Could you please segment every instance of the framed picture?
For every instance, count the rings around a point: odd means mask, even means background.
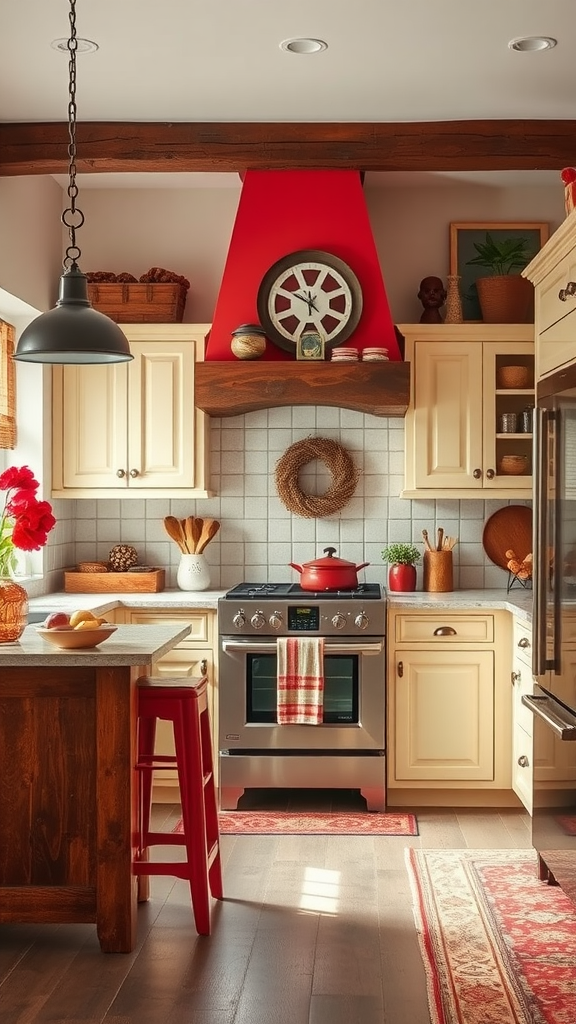
[[[297,342],[297,360],[325,360],[325,338],[320,330],[313,328],[305,328],[299,336]]]
[[[454,222],[450,224],[449,269],[450,275],[459,275],[459,282],[463,316],[464,321],[482,321],[476,286],[476,278],[490,274],[490,270],[478,265],[470,265],[469,261],[478,256],[476,243],[485,244],[488,233],[496,244],[509,240],[525,240],[528,257],[525,266],[535,256],[549,236],[549,224],[540,222]],[[512,273],[519,273],[521,268],[517,268]]]

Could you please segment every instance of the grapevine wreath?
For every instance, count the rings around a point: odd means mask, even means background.
[[[306,518],[319,518],[326,517],[342,509],[353,496],[360,475],[349,453],[338,442],[328,439],[317,437],[304,439],[291,445],[276,463],[275,480],[279,497],[289,511]],[[330,472],[332,480],[328,490],[322,495],[309,495],[304,493],[298,482],[299,470],[314,459],[324,463]]]

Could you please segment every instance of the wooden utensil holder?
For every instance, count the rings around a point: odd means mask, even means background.
[[[453,590],[453,559],[451,550],[430,551],[425,549],[423,559],[423,589],[427,592],[449,592]]]

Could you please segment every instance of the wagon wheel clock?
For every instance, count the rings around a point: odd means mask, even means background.
[[[286,351],[295,352],[299,338],[304,331],[315,331],[324,339],[326,348],[330,349],[346,341],[358,325],[362,311],[362,290],[357,277],[348,265],[334,255],[318,250],[301,250],[285,256],[272,265],[261,281],[257,298],[257,306],[260,321],[270,339]]]

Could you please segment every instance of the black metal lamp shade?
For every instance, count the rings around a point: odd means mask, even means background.
[[[115,322],[92,307],[88,298],[86,277],[74,262],[61,276],[59,298],[55,308],[37,317],[21,334],[14,356],[16,360],[41,363],[85,364],[125,362],[132,359],[127,338]]]

